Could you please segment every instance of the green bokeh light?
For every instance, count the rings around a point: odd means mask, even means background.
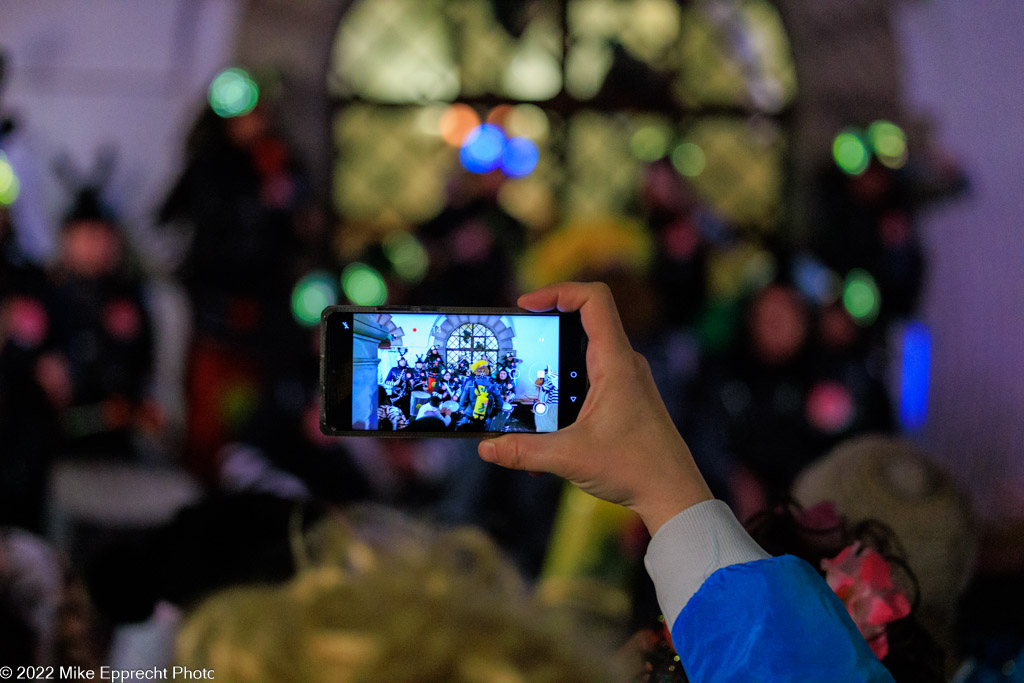
[[[844,287],[843,296],[843,302],[846,309],[856,323],[862,326],[870,326],[876,319],[880,309],[880,293],[873,277],[866,271],[862,269],[853,269],[847,276]]]
[[[20,182],[5,155],[0,151],[0,204],[5,205],[11,205],[17,198],[20,191]]]
[[[674,148],[671,155],[671,161],[673,165],[680,174],[689,177],[697,177],[702,173],[706,165],[706,156],[701,147],[696,144],[688,142],[684,142]]]
[[[835,162],[846,173],[852,175],[861,175],[867,168],[870,161],[870,152],[865,142],[859,133],[851,129],[847,129],[836,136],[834,140],[832,149]]]
[[[322,311],[326,307],[337,303],[338,293],[334,280],[326,272],[313,272],[300,279],[293,289],[291,299],[292,314],[299,324],[308,327],[313,327],[319,323]]]
[[[905,133],[900,127],[888,121],[880,120],[872,123],[869,127],[867,133],[868,138],[880,162],[890,168],[899,168],[906,164],[907,156],[907,142]]]
[[[636,130],[633,134],[630,141],[630,148],[635,157],[646,162],[653,162],[665,156],[667,152],[669,141],[667,132],[661,127],[653,125],[646,125]]]
[[[383,278],[377,270],[368,265],[356,262],[349,265],[343,270],[341,278],[342,288],[346,297],[355,305],[372,306],[383,304],[387,297],[387,288]]]
[[[237,68],[229,68],[217,75],[211,83],[209,90],[209,100],[211,107],[217,115],[227,118],[242,115],[252,111],[258,102],[259,90],[257,85],[245,70]]]
[[[407,232],[398,232],[390,235],[385,239],[382,245],[383,252],[393,266],[395,274],[403,280],[411,284],[419,283],[426,274],[429,266],[429,256],[426,249],[417,238]]]

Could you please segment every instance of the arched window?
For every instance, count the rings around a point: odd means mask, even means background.
[[[343,226],[338,240],[341,257],[352,258],[367,244],[432,219],[445,206],[447,178],[459,168],[462,137],[473,121],[498,123],[508,135],[526,137],[536,145],[540,155],[533,171],[505,182],[498,198],[503,209],[529,227],[534,239],[567,222],[598,217],[637,218],[641,180],[647,164],[662,159],[726,220],[757,235],[774,230],[781,220],[786,132],[782,122],[796,90],[795,70],[781,19],[769,0],[575,0],[504,2],[493,0],[355,0],[338,27],[329,83],[334,103],[334,204]]]
[[[488,361],[492,368],[496,366],[499,346],[497,336],[489,327],[481,323],[473,322],[463,324],[454,329],[449,336],[445,344],[446,356],[446,365],[450,368],[456,367],[461,359],[465,358],[471,363],[482,359]]]

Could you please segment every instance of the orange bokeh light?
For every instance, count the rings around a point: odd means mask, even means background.
[[[485,122],[505,128],[505,119],[513,112],[513,106],[506,104],[501,104],[492,109],[488,114]]]
[[[467,104],[457,103],[448,107],[442,115],[439,123],[441,136],[449,144],[455,146],[461,146],[470,132],[480,124],[480,118],[474,109]]]

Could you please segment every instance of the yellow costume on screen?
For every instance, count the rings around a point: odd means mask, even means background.
[[[477,394],[475,399],[473,415],[474,419],[482,420],[486,418],[487,411],[490,400],[487,388],[480,386],[475,387]]]

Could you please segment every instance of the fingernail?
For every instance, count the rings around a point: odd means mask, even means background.
[[[496,458],[496,449],[493,443],[485,441],[480,444],[478,449],[478,453],[483,460],[490,462],[494,462]]]

